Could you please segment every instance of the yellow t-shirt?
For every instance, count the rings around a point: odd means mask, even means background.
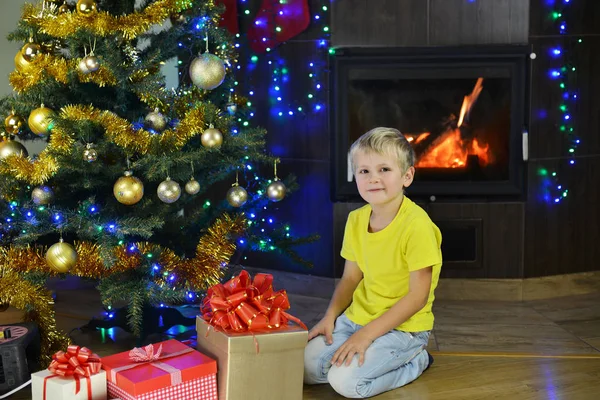
[[[410,332],[424,331],[433,329],[434,317],[432,311],[432,305],[442,263],[441,244],[442,239],[440,231],[424,210],[405,196],[397,214],[390,224],[380,231],[372,233],[368,232],[371,206],[367,205],[351,212],[347,219],[341,255],[344,259],[356,262],[363,273],[363,278],[354,292],[352,303],[345,312],[347,317],[353,322],[363,326],[382,315],[409,292],[409,272],[432,266],[432,281],[427,305],[395,329]]]

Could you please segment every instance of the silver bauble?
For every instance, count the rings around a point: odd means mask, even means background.
[[[180,185],[176,182],[167,177],[166,180],[160,183],[157,189],[157,194],[160,200],[165,203],[170,204],[176,201],[180,198],[181,193],[181,189]]]
[[[228,113],[233,116],[237,111],[237,104],[233,102],[228,102],[226,106]]]
[[[163,114],[160,113],[158,107],[154,111],[149,113],[145,118],[145,124],[148,128],[159,132],[165,129],[167,125],[167,121]]]
[[[92,147],[89,143],[83,153],[83,159],[88,162],[92,162],[96,161],[98,156],[97,151],[93,148]]]
[[[28,157],[28,153],[25,147],[20,143],[16,141],[12,140],[9,140],[0,142],[0,159],[5,159],[12,155],[20,155],[23,157]]]
[[[78,65],[79,71],[85,74],[92,72],[88,69],[86,62],[86,58],[82,58],[79,62]]]
[[[246,190],[240,186],[236,185],[229,189],[227,193],[226,198],[230,205],[234,207],[240,207],[244,205],[248,198],[248,194]]]
[[[39,186],[34,188],[32,192],[32,201],[37,205],[46,205],[52,202],[54,198],[54,194],[51,188],[47,186]]]
[[[189,71],[191,80],[196,86],[202,89],[209,90],[215,89],[217,87],[223,82],[226,74],[226,70],[224,62],[217,56],[207,52],[199,56],[192,61]]]
[[[286,193],[286,186],[279,180],[277,180],[268,185],[267,190],[267,195],[268,197],[271,201],[276,202],[281,200],[285,197]]]
[[[88,72],[94,72],[98,70],[100,66],[100,64],[98,58],[92,54],[91,54],[87,56],[82,60],[84,62]]]
[[[197,194],[200,190],[200,184],[193,177],[186,183],[185,188],[185,190],[187,194],[193,195]]]

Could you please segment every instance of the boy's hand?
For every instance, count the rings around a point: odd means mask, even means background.
[[[346,363],[345,366],[349,366],[355,354],[358,354],[359,358],[358,366],[363,366],[366,351],[373,341],[368,335],[365,329],[363,328],[354,333],[336,352],[331,359],[331,365],[336,364],[339,368],[343,363],[345,359]]]
[[[326,343],[330,346],[333,342],[332,337],[332,333],[334,329],[335,322],[335,318],[329,316],[325,316],[309,331],[308,336],[308,341],[319,335],[325,335]]]

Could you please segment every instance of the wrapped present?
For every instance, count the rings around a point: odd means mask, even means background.
[[[102,358],[103,369],[107,372],[108,392],[111,397],[117,397],[124,400],[157,400],[168,399],[175,400],[179,399],[217,400],[216,362],[210,358],[176,340],[170,340]]]
[[[66,352],[58,352],[53,355],[53,360],[47,370],[40,371],[32,374],[32,400],[59,400],[63,399],[76,400],[107,400],[107,385],[106,374],[101,368],[101,362],[99,357],[87,348],[71,345]]]
[[[298,400],[302,398],[304,359],[304,349],[307,343],[308,333],[301,321],[285,312],[291,307],[285,291],[274,292],[272,285],[273,277],[269,274],[257,274],[252,282],[247,271],[242,271],[240,275],[223,284],[213,286],[208,291],[202,307],[203,316],[197,316],[198,349],[216,360],[218,365],[218,378],[219,400],[266,400],[275,399]],[[296,322],[299,326],[289,325],[290,320]]]

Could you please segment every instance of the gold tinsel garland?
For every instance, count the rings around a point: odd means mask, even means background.
[[[106,138],[126,151],[146,154],[154,148],[163,152],[168,150],[172,152],[180,150],[187,142],[191,138],[203,132],[204,120],[204,106],[189,110],[176,128],[163,131],[161,134],[153,134],[143,129],[135,130],[131,124],[126,120],[109,111],[102,111],[91,106],[74,105],[64,107],[61,111],[60,118],[76,121],[90,121],[101,125],[106,131]],[[55,154],[65,154],[72,150],[75,141],[67,132],[58,127],[53,127],[49,144],[40,154],[37,160],[32,161],[22,155],[11,155],[0,163],[0,174],[11,175],[17,179],[35,185],[45,184],[60,168]]]
[[[41,152],[36,160],[32,161],[22,155],[12,155],[3,160],[0,164],[0,174],[12,176],[19,180],[27,182],[34,185],[39,185],[44,183],[50,179],[58,170],[59,166],[54,154],[65,154],[71,151],[74,141],[70,135],[60,128],[54,127],[50,139],[48,146]]]
[[[22,19],[31,25],[38,26],[42,32],[58,38],[67,38],[76,34],[81,30],[86,30],[97,36],[107,36],[117,33],[121,33],[125,39],[130,40],[134,39],[139,35],[146,32],[153,25],[162,23],[172,14],[186,9],[191,6],[191,2],[183,0],[158,0],[147,7],[141,12],[136,12],[121,16],[113,16],[106,12],[95,12],[85,16],[75,12],[70,12],[56,15],[55,18],[43,18],[39,8],[30,4],[26,4],[23,9]]]
[[[130,152],[136,152],[142,154],[148,154],[153,148],[158,149],[162,152],[172,152],[180,150],[187,142],[191,138],[203,132],[205,124],[204,117],[204,105],[188,110],[175,129],[169,129],[157,134],[153,134],[143,129],[136,129],[126,120],[109,111],[100,110],[92,106],[73,105],[64,107],[61,112],[62,118],[78,121],[87,120],[99,124],[105,129],[107,140]]]
[[[101,257],[101,247],[97,244],[86,242],[76,242],[75,246],[78,256],[76,265],[69,271],[69,275],[95,279],[101,279],[111,275],[125,272],[140,267],[144,259],[148,259],[151,254],[160,254],[156,262],[160,265],[162,273],[177,274],[178,280],[174,283],[192,289],[206,289],[218,282],[223,275],[222,265],[227,263],[237,246],[229,240],[230,235],[240,235],[244,230],[247,223],[243,216],[232,217],[227,214],[223,214],[212,224],[207,233],[200,238],[194,258],[186,259],[177,255],[171,250],[152,243],[144,242],[135,244],[137,251],[128,251],[129,245],[116,246],[113,250],[115,262],[110,268],[106,268]],[[53,276],[59,274],[48,267],[44,257],[45,249],[38,247],[11,247],[0,247],[0,269],[16,273],[41,272]],[[163,278],[159,274],[156,278],[156,283],[164,284]]]
[[[43,287],[35,285],[25,280],[15,271],[7,270],[6,266],[2,266],[0,271],[5,270],[0,276],[0,304],[8,304],[25,312],[24,321],[36,323],[39,327],[41,339],[41,353],[40,362],[42,367],[45,368],[49,365],[55,352],[66,349],[70,342],[66,335],[57,329],[56,325],[55,314],[53,307],[53,301],[49,291]]]
[[[83,83],[94,83],[101,87],[117,85],[117,81],[113,73],[107,68],[101,65],[97,71],[87,74],[82,73],[78,68],[79,60],[74,59],[70,60],[59,58],[49,54],[43,54],[39,57],[36,57],[28,66],[26,70],[22,71],[16,70],[10,73],[9,77],[9,81],[14,90],[21,93],[43,82],[46,76],[50,76],[60,83],[67,84],[69,72],[73,71],[77,73],[79,81]]]

